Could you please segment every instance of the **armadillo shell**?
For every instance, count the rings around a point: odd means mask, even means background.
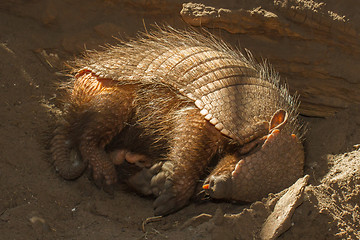
[[[273,113],[279,109],[286,109],[289,113],[290,119],[296,119],[296,112],[297,102],[288,93],[287,89],[279,84],[279,78],[268,71],[264,65],[255,64],[252,58],[248,59],[238,51],[233,50],[224,43],[210,35],[204,36],[195,32],[184,32],[166,28],[148,34],[143,38],[135,40],[112,47],[103,52],[90,52],[88,58],[78,61],[78,72],[82,69],[90,70],[101,78],[107,78],[119,81],[119,84],[143,83],[148,84],[160,84],[165,85],[194,102],[201,114],[223,134],[238,141],[242,144],[251,140],[254,130],[254,126],[261,121],[269,121]]]

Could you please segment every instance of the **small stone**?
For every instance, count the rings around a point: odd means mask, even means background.
[[[44,218],[36,216],[33,216],[29,218],[29,220],[32,224],[32,226],[36,232],[40,233],[49,232],[51,231],[51,229],[48,223],[46,222]]]

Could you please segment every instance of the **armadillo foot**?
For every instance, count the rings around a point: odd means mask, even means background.
[[[134,175],[129,178],[128,183],[134,190],[141,194],[145,195],[149,195],[153,194],[153,190],[151,184],[151,180],[155,178],[153,177],[158,174],[160,171],[163,164],[163,162],[160,162],[155,164],[150,168],[144,168],[140,171]]]
[[[174,169],[174,165],[172,161],[168,161],[163,164],[161,171],[152,178],[151,181],[152,193],[158,198],[153,202],[154,212],[155,215],[166,215],[176,211],[180,209],[185,206],[188,202],[193,192],[195,184],[190,177],[188,179],[185,175]]]
[[[161,215],[161,216],[169,214],[179,209],[183,206],[182,204],[178,203],[177,199],[177,195],[175,191],[174,190],[173,183],[168,179],[167,179],[164,184],[164,188],[159,197],[155,200],[153,204],[154,210],[154,214],[157,215]]]

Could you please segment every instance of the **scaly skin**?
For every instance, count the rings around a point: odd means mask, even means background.
[[[260,65],[211,36],[206,37],[193,32],[182,32],[167,28],[159,30],[145,37],[101,52],[91,52],[86,58],[77,60],[74,79],[67,86],[66,106],[58,128],[54,133],[51,149],[55,166],[62,177],[72,179],[79,177],[87,165],[92,169],[95,182],[99,184],[112,185],[118,180],[115,166],[126,162],[145,167],[128,179],[129,184],[142,194],[156,196],[154,207],[156,215],[165,215],[177,210],[187,204],[202,176],[207,173],[209,165],[214,156],[220,156],[217,164],[205,180],[203,188],[211,197],[246,201],[255,201],[270,192],[277,192],[290,185],[303,174],[304,152],[300,139],[302,135],[301,127],[297,119],[297,100],[290,96],[286,88],[280,84],[279,77],[265,66]]]

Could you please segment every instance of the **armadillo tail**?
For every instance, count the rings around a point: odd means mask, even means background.
[[[81,158],[81,156],[79,152],[76,148],[72,146],[71,142],[63,127],[58,127],[54,132],[54,136],[51,141],[50,146],[50,150],[55,168],[64,179],[71,180],[75,179],[82,175],[87,165]]]

